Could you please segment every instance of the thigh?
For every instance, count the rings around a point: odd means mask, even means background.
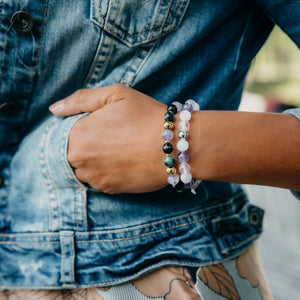
[[[196,289],[198,290],[202,300],[221,300],[225,299],[240,300],[271,300],[272,298],[271,293],[267,284],[257,246],[254,245],[246,252],[235,259],[219,264],[200,268],[197,273]]]

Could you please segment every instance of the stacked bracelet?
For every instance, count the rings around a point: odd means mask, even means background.
[[[168,180],[169,184],[173,186],[176,190],[180,192],[186,189],[190,189],[194,193],[200,182],[199,180],[193,180],[190,171],[190,166],[187,162],[189,158],[189,154],[185,151],[189,149],[189,144],[187,140],[188,134],[188,130],[190,126],[189,121],[191,118],[191,114],[193,110],[199,110],[199,105],[193,100],[187,100],[184,105],[178,102],[173,102],[168,108],[167,112],[164,116],[165,122],[164,126],[164,130],[162,133],[162,137],[166,143],[163,146],[163,151],[166,155],[164,159],[164,163],[167,168]],[[176,174],[176,168],[174,167],[175,159],[171,155],[174,149],[171,140],[173,139],[174,135],[172,130],[174,126],[173,122],[175,117],[175,114],[180,111],[180,116],[179,130],[180,128],[179,137],[180,139],[177,144],[177,148],[180,153],[178,155],[178,161],[180,162],[179,169],[181,175]]]
[[[172,186],[175,186],[179,181],[179,177],[176,173],[176,170],[174,166],[175,162],[174,158],[171,154],[174,150],[173,146],[170,141],[173,139],[174,135],[172,130],[174,126],[173,122],[175,117],[175,115],[177,112],[177,107],[173,104],[171,104],[168,108],[167,112],[164,116],[165,123],[164,124],[164,129],[162,133],[162,138],[163,138],[165,142],[163,146],[163,151],[166,155],[164,159],[164,165],[167,167],[168,181]]]
[[[177,148],[179,152],[177,159],[180,163],[179,168],[180,174],[181,172],[180,179],[183,184],[185,188],[190,189],[194,194],[196,189],[200,183],[200,180],[194,180],[190,172],[190,165],[186,162],[188,162],[189,158],[187,151],[189,147],[189,144],[187,140],[188,136],[188,131],[190,127],[190,123],[189,122],[192,116],[192,112],[199,109],[199,105],[193,100],[187,100],[183,106],[179,116],[180,120],[179,125],[180,130],[178,135],[180,139],[177,144]]]

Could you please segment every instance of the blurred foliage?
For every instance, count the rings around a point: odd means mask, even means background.
[[[254,60],[247,77],[246,90],[250,92],[262,95],[267,99],[272,99],[272,101],[294,106],[300,107],[300,51],[296,45],[291,41],[289,37],[285,34],[277,27],[275,27],[267,41]]]

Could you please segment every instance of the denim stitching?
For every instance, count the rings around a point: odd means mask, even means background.
[[[125,29],[118,25],[106,17],[110,15],[112,5],[112,1],[109,2],[109,6],[106,15],[99,14],[104,21],[102,25],[96,13],[93,5],[93,0],[91,9],[93,10],[91,14],[91,21],[96,24],[105,31],[111,34],[119,39],[123,42],[128,42],[132,45],[136,45],[149,42],[154,39],[158,39],[163,35],[176,30],[181,24],[189,3],[189,1],[185,1],[182,4],[180,0],[176,0],[175,2],[173,1],[168,5],[168,9],[166,13],[162,17],[159,25],[152,27],[151,26],[156,23],[157,19],[161,12],[159,12],[155,15],[147,25],[151,28],[149,29],[132,34],[128,33],[126,27]],[[182,15],[177,14],[175,18],[172,14],[172,17],[176,19],[176,23],[172,24],[169,26],[165,27],[165,24],[169,16],[172,6],[176,6],[180,2],[180,7],[184,7]],[[121,32],[124,39],[121,39],[119,33],[106,27],[108,26],[112,27]],[[141,37],[141,41],[128,41],[137,37]],[[156,36],[151,35],[146,39],[142,36],[146,36],[152,33],[156,34]],[[162,4],[159,5],[159,10],[161,10]]]
[[[204,218],[198,219],[193,221],[180,224],[165,228],[159,229],[153,231],[130,237],[114,239],[103,239],[93,240],[83,241],[79,240],[75,242],[77,243],[84,243],[105,242],[111,242],[128,240],[142,237],[170,230],[178,228],[183,227],[210,219],[212,217],[206,217]],[[88,232],[86,233],[76,233],[75,236],[82,235],[91,235],[96,234],[92,232]],[[31,242],[18,242],[8,241],[11,243],[16,243],[21,244],[25,243],[26,244]],[[227,209],[229,210],[224,211],[225,213],[230,211],[232,209]],[[4,244],[8,242],[1,242],[0,240],[0,244]],[[38,244],[40,243],[38,242],[34,242],[32,243]],[[42,244],[48,242],[40,242]],[[219,214],[217,213],[214,215],[216,216]],[[116,232],[112,232],[110,233],[114,233]]]
[[[244,28],[242,35],[240,39],[239,44],[237,51],[236,58],[233,66],[233,70],[235,70],[237,69],[238,61],[240,57],[240,54],[241,48],[243,44],[248,28],[251,20],[254,13],[254,9],[252,9],[251,13],[250,13]]]
[[[140,71],[144,65],[155,47],[156,44],[154,44],[149,48],[145,49],[145,48],[139,50],[133,59],[132,62],[123,74],[120,82],[123,84],[125,83],[126,85],[130,87],[132,86],[137,75]],[[130,81],[126,79],[127,78],[131,79],[130,80]],[[130,77],[130,73],[132,74]],[[145,54],[143,53],[146,52]],[[140,58],[140,63],[139,61]]]
[[[207,218],[204,218],[181,224],[172,226],[167,228],[157,229],[157,230],[146,233],[141,234],[130,237],[114,239],[101,239],[95,240],[81,241],[77,241],[77,243],[84,243],[103,242],[113,242],[118,241],[129,240],[133,239],[147,236],[158,233],[163,232],[174,229],[183,227],[210,219],[210,217],[205,217]]]
[[[99,82],[101,78],[102,78],[109,60],[108,58],[111,57],[111,54],[113,50],[112,43],[113,45],[113,40],[108,36],[103,33],[103,31],[102,30],[98,47],[89,71],[83,86],[87,88],[90,86],[90,87],[94,88],[93,84],[96,82]]]
[[[223,253],[225,253],[231,250],[237,249],[238,248],[244,244],[246,244],[251,240],[254,238],[259,236],[260,234],[261,233],[257,233],[252,235],[251,236],[239,243],[234,245],[235,246],[231,246],[226,248],[220,251]]]
[[[221,213],[217,212],[209,216],[191,221],[165,228],[157,229],[157,230],[130,237],[115,239],[100,239],[96,240],[82,241],[79,240],[75,243],[83,243],[102,242],[119,241],[132,239],[145,236],[182,227],[197,223],[197,222],[201,222],[219,215]],[[189,217],[198,213],[200,211],[196,211],[189,214],[186,214],[182,216],[165,220],[164,221],[151,223],[147,225],[140,226],[133,228],[129,228],[121,230],[86,232],[85,233],[81,232],[76,232],[75,236],[86,236],[104,234],[115,234],[125,232],[134,232],[132,231],[148,228],[156,225],[160,225],[164,223],[167,223],[171,221],[180,220]],[[0,241],[0,244],[28,244],[32,243],[33,244],[45,244],[60,243],[55,241],[30,242],[24,241]],[[17,236],[23,237],[27,235],[29,237],[44,237],[48,235],[41,233],[36,233],[32,234],[26,233],[28,234],[0,234],[0,237],[19,237]],[[217,207],[224,206],[238,196],[232,198],[228,201],[221,205],[216,205],[212,207]],[[229,209],[223,211],[222,214],[230,212],[234,208],[230,207]],[[58,234],[48,234],[54,238],[59,236]]]
[[[218,264],[219,263],[224,262],[224,259],[220,259],[204,263],[194,263],[186,261],[181,261],[179,264],[178,261],[168,260],[155,264],[143,269],[143,271],[137,272],[130,276],[117,280],[96,283],[88,285],[76,285],[76,287],[84,288],[95,287],[99,287],[99,286],[103,287],[109,285],[122,283],[131,280],[133,280],[139,276],[157,268],[169,265],[178,266],[183,266],[202,267],[210,265]],[[230,260],[238,256],[242,253],[246,252],[252,245],[252,243],[237,253],[230,255],[226,256],[226,260]],[[41,288],[39,289],[48,288],[55,289],[57,290],[62,288],[56,285],[52,286],[53,285],[44,285],[42,286],[35,286],[31,287],[31,286],[25,287],[28,289],[34,289]],[[11,288],[9,289],[20,289],[20,286],[6,286],[0,285],[0,290]],[[249,238],[255,239],[257,235],[254,235]]]
[[[57,200],[58,199],[52,178],[51,173],[49,169],[49,164],[47,158],[49,155],[48,151],[49,147],[49,136],[54,123],[54,118],[49,124],[46,129],[42,137],[39,156],[39,162],[40,168],[42,175],[42,179],[45,185],[49,202],[48,200],[49,222],[49,230],[55,231],[55,230],[59,229],[60,217]],[[53,212],[56,211],[56,214]]]
[[[39,245],[56,244],[60,244],[60,242],[58,241],[51,241],[47,242],[49,241],[41,242],[33,242],[29,241],[27,242],[19,241],[21,242],[17,241],[0,241],[0,245],[17,244],[23,244],[27,245],[25,244],[32,245]]]
[[[35,75],[33,79],[31,88],[30,95],[29,99],[30,99],[34,98],[32,96],[34,93],[34,87],[37,81],[37,77],[38,69],[37,67],[40,60],[41,51],[44,38],[44,33],[45,21],[48,9],[48,4],[49,0],[46,0],[45,6],[44,9],[43,24],[42,31],[40,39],[40,43],[37,52],[38,53],[36,57],[36,66],[35,71],[36,69]],[[26,109],[24,123],[28,122],[27,121],[29,106],[29,101],[26,107]],[[29,1],[26,3],[27,4]],[[22,10],[21,8],[20,10]]]
[[[75,279],[74,270],[74,260],[76,253],[74,253],[74,250],[73,235],[72,238],[70,241],[70,263],[69,265],[70,269],[70,273],[71,281],[70,279],[71,284],[74,284],[74,277]]]
[[[79,192],[77,188],[76,190],[75,201],[75,219],[76,227],[76,231],[79,231],[79,227],[78,214],[78,208],[79,210],[78,203],[78,196]]]
[[[116,233],[129,232],[142,229],[151,227],[153,226],[162,224],[183,219],[189,217],[191,217],[200,213],[202,213],[218,208],[224,207],[228,205],[237,198],[241,197],[241,196],[245,195],[244,192],[240,192],[240,193],[231,198],[226,202],[216,205],[215,205],[202,209],[188,213],[175,217],[167,218],[160,221],[157,221],[153,222],[143,225],[118,230],[96,231],[86,233],[88,234],[105,234]],[[218,213],[210,214],[206,217],[204,218],[211,218],[217,215],[223,214],[230,211],[234,209],[234,207],[230,206],[232,207],[228,209]],[[237,204],[244,201],[244,199],[240,199],[238,203]],[[78,232],[77,235],[81,235],[83,233]]]

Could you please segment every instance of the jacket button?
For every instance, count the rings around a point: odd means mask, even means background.
[[[262,225],[263,217],[263,213],[254,206],[250,206],[250,207],[248,212],[249,224],[255,227],[261,227]]]
[[[4,180],[3,177],[0,176],[0,188],[2,188],[4,184]]]
[[[19,11],[15,13],[14,13],[11,19],[11,22],[12,26],[17,32],[22,33],[27,33],[31,31],[33,27],[34,23],[34,20],[32,16],[28,13],[24,11]]]
[[[8,102],[0,105],[0,115],[6,117],[11,117],[15,115],[19,112],[20,108],[20,105],[17,103],[12,102]]]

